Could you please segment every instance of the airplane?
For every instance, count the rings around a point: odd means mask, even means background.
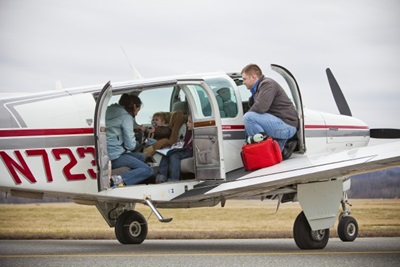
[[[298,83],[292,74],[282,66],[271,64],[271,69],[286,82],[285,88],[297,111],[300,125],[295,138],[297,145],[291,157],[273,166],[252,171],[245,171],[240,155],[245,139],[243,115],[248,109],[247,98],[241,96],[241,91],[246,90],[240,73],[219,73],[187,74],[179,76],[136,80],[111,84],[82,87],[2,98],[0,102],[0,190],[13,196],[37,198],[54,197],[70,199],[79,204],[96,206],[98,210],[110,227],[114,227],[117,240],[122,244],[140,244],[146,239],[148,228],[145,217],[134,209],[137,203],[148,206],[161,223],[171,222],[172,218],[164,218],[157,208],[188,208],[222,206],[230,199],[257,197],[261,199],[277,199],[278,203],[299,202],[302,210],[294,222],[293,235],[296,245],[301,249],[324,249],[328,243],[330,230],[338,217],[337,233],[343,242],[353,242],[358,234],[358,223],[352,216],[347,192],[350,188],[352,175],[400,166],[400,142],[396,141],[385,144],[368,146],[370,138],[400,138],[399,129],[370,129],[367,124],[354,117],[332,72],[327,68],[328,80],[340,114],[331,114],[304,108]],[[151,114],[158,111],[166,111],[185,117],[190,112],[193,122],[194,157],[182,161],[182,180],[157,184],[150,180],[138,185],[119,187],[110,187],[109,179],[117,170],[112,168],[107,154],[105,112],[109,105],[116,102],[123,93],[137,94],[145,104],[135,120],[139,123],[150,126]],[[161,156],[154,152],[148,158],[148,164],[156,169]],[[228,99],[222,99],[218,92],[222,88],[229,88]],[[339,206],[342,210],[337,217]]]

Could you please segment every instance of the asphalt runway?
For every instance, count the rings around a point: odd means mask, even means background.
[[[147,240],[140,245],[121,245],[117,240],[0,240],[0,266],[115,266],[194,266],[308,266],[400,266],[400,238],[358,238],[354,242],[346,243],[332,237],[324,250],[299,250],[292,239],[242,239],[236,240],[232,239],[226,240]]]

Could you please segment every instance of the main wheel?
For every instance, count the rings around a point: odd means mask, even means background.
[[[340,218],[337,230],[339,238],[343,241],[346,242],[351,242],[355,240],[358,234],[358,224],[356,220],[352,217],[351,216],[348,216]]]
[[[115,227],[115,234],[118,241],[122,244],[140,244],[146,239],[148,228],[147,223],[143,215],[136,211],[130,210],[131,211],[126,211],[120,215],[117,219]]]
[[[294,223],[293,232],[294,239],[297,246],[301,249],[321,249],[325,248],[328,242],[330,230],[329,229],[325,229],[314,231],[311,228],[303,211],[297,217]]]

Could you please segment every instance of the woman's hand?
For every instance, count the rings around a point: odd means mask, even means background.
[[[141,125],[138,126],[138,127],[141,131],[145,132],[147,130],[145,126]]]

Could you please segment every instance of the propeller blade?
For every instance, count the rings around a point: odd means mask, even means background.
[[[400,138],[400,129],[381,128],[377,128],[375,129],[370,129],[370,137],[372,138],[389,139],[393,139]]]
[[[326,71],[331,90],[337,106],[339,110],[340,114],[350,116],[352,116],[352,114],[345,98],[337,82],[330,69],[328,68],[327,67]]]
[[[350,109],[341,89],[335,78],[333,74],[329,68],[327,68],[326,71],[331,90],[337,106],[339,110],[340,114],[350,116],[352,116]],[[378,128],[374,129],[370,129],[370,137],[372,138],[389,139],[393,139],[400,138],[400,129]]]

